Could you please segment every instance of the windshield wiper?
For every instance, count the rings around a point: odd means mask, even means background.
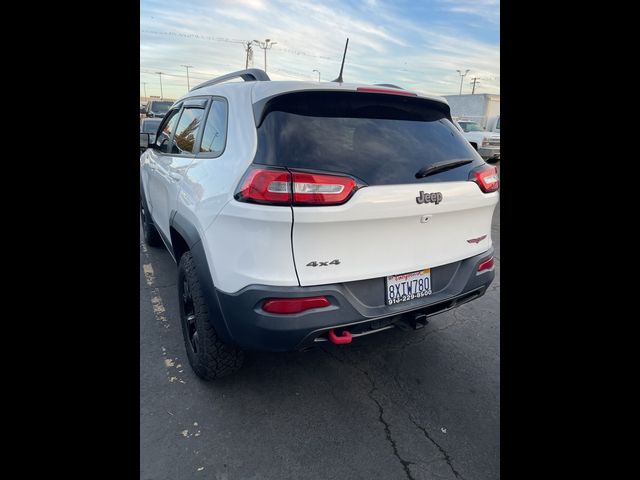
[[[432,164],[424,167],[418,171],[415,175],[416,178],[423,178],[434,174],[452,169],[464,165],[474,162],[470,159],[466,160],[454,160],[444,161]]]

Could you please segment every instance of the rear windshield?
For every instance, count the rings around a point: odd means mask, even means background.
[[[151,105],[151,110],[154,112],[162,113],[166,113],[168,111],[172,104],[172,102],[157,102],[153,101]]]
[[[440,103],[424,99],[392,95],[344,92],[299,92],[276,97],[265,105],[262,121],[258,128],[258,147],[254,163],[268,165],[348,174],[370,185],[421,183],[440,181],[468,180],[469,171],[484,162],[448,118],[448,108]],[[471,164],[419,179],[414,175],[424,167],[441,161],[471,159]]]
[[[484,131],[484,130],[481,126],[474,122],[459,122],[459,125],[460,123],[462,129],[466,132],[480,131]]]

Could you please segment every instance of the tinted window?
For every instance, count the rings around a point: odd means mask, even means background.
[[[154,112],[155,113],[165,113],[168,111],[172,104],[172,102],[153,102],[150,110]]]
[[[265,106],[266,116],[258,129],[258,148],[254,163],[349,174],[371,185],[418,183],[467,179],[470,170],[484,162],[447,117],[448,109],[445,105],[424,99],[388,95],[341,92],[304,92],[277,97]],[[419,179],[414,176],[423,167],[439,162],[457,159],[473,159],[471,164]]]
[[[156,144],[162,152],[167,153],[169,150],[169,142],[172,134],[175,129],[175,126],[178,120],[178,115],[179,109],[175,109],[170,112],[165,118],[166,121],[163,124],[161,133],[157,137]]]
[[[204,129],[200,150],[201,153],[205,153],[220,154],[224,149],[226,140],[227,122],[227,103],[223,100],[213,100]]]
[[[460,124],[462,128],[465,132],[480,131],[484,131],[481,126],[474,122],[460,122]]]
[[[142,123],[142,132],[147,133],[156,133],[158,129],[160,123],[160,119],[157,120],[159,121],[144,120]]]
[[[205,111],[201,108],[185,108],[182,114],[177,127],[172,150],[172,153],[191,153],[193,149],[200,125]]]

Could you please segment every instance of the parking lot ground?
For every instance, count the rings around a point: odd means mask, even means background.
[[[140,476],[141,480],[213,479],[218,480],[253,479],[451,479],[482,480],[499,478],[500,380],[500,219],[499,204],[493,218],[492,232],[496,256],[496,279],[484,297],[432,318],[426,328],[416,331],[391,330],[363,337],[346,346],[326,345],[305,352],[281,354],[248,353],[244,367],[234,376],[211,383],[200,382],[187,363],[179,320],[176,287],[176,267],[166,250],[146,247],[140,235]]]

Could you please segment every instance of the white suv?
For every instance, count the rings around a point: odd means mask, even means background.
[[[141,215],[145,240],[150,246],[165,244],[178,265],[178,288],[181,320],[188,358],[196,374],[208,380],[231,373],[241,366],[244,350],[286,351],[309,348],[318,342],[349,343],[356,337],[396,327],[422,327],[427,318],[483,295],[494,277],[491,220],[498,197],[497,169],[485,163],[452,123],[447,101],[385,86],[338,83],[271,81],[262,70],[251,69],[223,76],[195,87],[168,110],[152,144],[148,145],[148,134],[141,133],[141,147],[148,147],[140,157]],[[245,82],[227,82],[239,77]]]

